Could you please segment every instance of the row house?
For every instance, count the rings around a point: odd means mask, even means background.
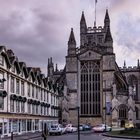
[[[59,111],[58,102],[58,85],[51,79],[42,74],[40,68],[27,67],[25,62],[19,62],[18,58],[15,56],[12,50],[7,50],[5,46],[0,46],[0,136],[2,137],[11,135],[11,131],[12,132],[16,134],[20,134],[28,132],[31,132],[42,131],[44,124],[50,125],[53,123],[57,123],[58,121],[58,109]]]

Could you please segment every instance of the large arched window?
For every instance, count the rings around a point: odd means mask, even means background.
[[[100,62],[98,61],[81,61],[81,115],[86,116],[96,116],[100,115],[101,111],[100,96]]]
[[[123,104],[118,107],[119,111],[119,119],[127,119],[128,117],[128,107],[125,105]]]
[[[138,81],[136,76],[134,75],[129,75],[128,78],[128,83],[130,87],[131,85],[132,89],[132,96],[134,100],[138,100]]]

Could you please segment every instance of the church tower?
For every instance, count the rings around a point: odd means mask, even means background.
[[[76,46],[76,42],[73,29],[72,27],[70,34],[70,36],[68,42],[68,49],[66,59],[66,77],[67,91],[67,95],[69,95],[69,107],[73,107],[77,106],[77,102],[78,98],[77,93],[77,61]],[[72,120],[76,120],[77,116],[76,118],[76,111],[72,111],[72,113],[70,110],[69,115],[74,119]]]

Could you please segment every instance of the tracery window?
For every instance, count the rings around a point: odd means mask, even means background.
[[[122,119],[126,119],[128,116],[128,109],[126,105],[123,104],[119,106],[119,118]]]
[[[128,78],[128,83],[130,88],[131,86],[132,90],[132,95],[133,99],[137,101],[138,99],[138,80],[136,76],[134,75],[129,75]]]
[[[101,106],[100,101],[101,101],[100,96],[100,62],[98,61],[81,61],[81,115],[85,116],[89,116],[94,115],[92,116],[97,116],[101,114],[101,109],[100,111]]]

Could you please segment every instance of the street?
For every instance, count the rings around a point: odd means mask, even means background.
[[[118,138],[114,138],[102,136],[102,134],[100,133],[84,133],[86,134],[81,134],[80,136],[80,140],[125,140],[127,139]],[[67,134],[59,136],[48,136],[47,140],[77,140],[78,139],[77,134],[73,134],[75,133],[71,134]],[[44,140],[41,138],[33,138],[35,139],[31,139],[34,140]],[[131,140],[129,139],[128,139],[126,140]],[[28,140],[30,140],[29,138]]]

